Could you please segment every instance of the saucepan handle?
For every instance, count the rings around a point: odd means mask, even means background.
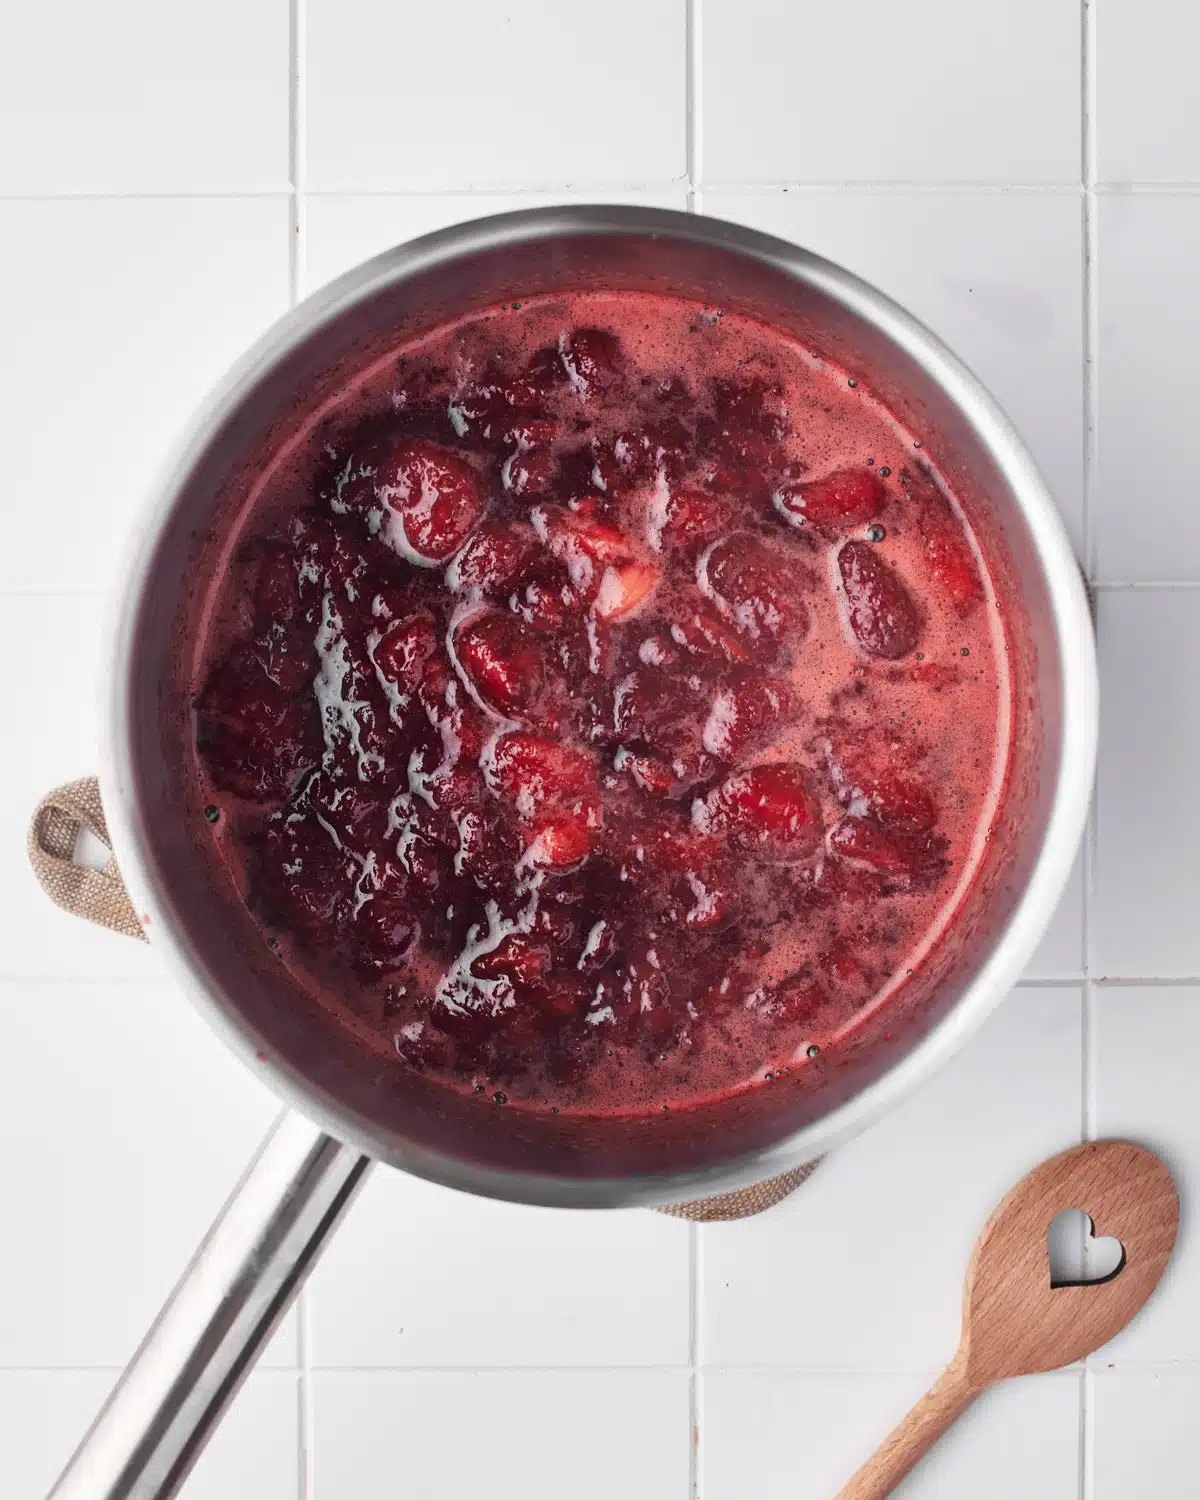
[[[177,1493],[231,1400],[288,1308],[369,1170],[371,1159],[331,1138],[299,1114],[282,1112],[133,1358],[51,1492],[50,1500],[166,1500]]]

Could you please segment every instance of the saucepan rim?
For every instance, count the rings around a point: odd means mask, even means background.
[[[108,674],[102,685],[101,784],[117,861],[139,912],[148,917],[151,939],[209,1022],[277,1093],[338,1138],[416,1174],[457,1188],[520,1202],[588,1207],[659,1203],[730,1190],[782,1172],[847,1140],[898,1103],[960,1048],[1020,977],[1063,892],[1085,827],[1095,765],[1098,717],[1094,632],[1085,586],[1060,517],[1025,445],[1000,407],[968,368],[924,325],[885,295],[841,267],[780,239],[705,216],[638,207],[570,205],[489,216],[420,237],[360,265],[295,307],[268,330],[211,391],[159,471],[129,545],[110,613]],[[695,1172],[583,1180],[495,1170],[424,1150],[398,1152],[259,1055],[230,1003],[211,990],[167,901],[160,902],[136,803],[130,672],[139,612],[160,531],[194,466],[228,418],[274,364],[317,330],[392,284],[460,256],[565,234],[654,236],[734,252],[786,272],[827,295],[880,331],[926,372],[967,418],[1018,503],[1044,576],[1062,672],[1061,760],[1038,855],[1003,932],[958,1001],[915,1047],[859,1092],[801,1129],[750,1156]]]

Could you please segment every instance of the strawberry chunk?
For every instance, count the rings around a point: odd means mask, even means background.
[[[898,575],[870,543],[846,542],[838,552],[838,565],[848,609],[850,627],[859,645],[869,654],[887,659],[897,659],[911,652],[919,640],[919,620],[915,604]]]
[[[960,614],[966,615],[982,601],[984,594],[982,581],[976,560],[960,522],[955,518],[947,501],[929,475],[917,470],[905,469],[902,480],[906,496],[916,509],[916,518],[931,576],[942,593]]]
[[[833,789],[844,806],[862,803],[885,826],[903,834],[915,834],[933,829],[938,813],[932,795],[908,770],[909,748],[900,740],[883,733],[860,732],[827,744],[826,753]]]
[[[791,763],[774,763],[758,766],[729,778],[706,797],[697,799],[692,806],[693,824],[703,833],[724,834],[745,851],[770,859],[796,859],[812,853],[818,847],[823,832],[819,806],[812,792],[806,771]]]
[[[643,605],[657,587],[661,577],[661,570],[652,564],[632,562],[619,566],[608,566],[602,576],[594,606],[595,615],[601,620],[616,620],[626,617]]]
[[[728,527],[730,516],[728,505],[718,497],[692,489],[656,491],[650,501],[647,519],[647,538],[653,550],[665,552],[677,551],[692,561]]]
[[[532,528],[521,523],[507,524],[488,520],[477,529],[447,568],[446,582],[451,591],[477,596],[502,596],[517,585],[529,568],[537,552],[538,540]]]
[[[416,691],[422,680],[426,663],[437,651],[439,643],[438,633],[432,614],[422,613],[401,621],[387,630],[375,647],[373,655],[376,666],[383,676],[395,684],[406,694]]]
[[[485,502],[476,472],[470,464],[447,449],[427,441],[414,439],[397,443],[380,462],[375,481],[377,497],[388,510],[381,533],[397,552],[420,566],[431,567],[446,563],[461,547],[483,514]]]
[[[606,567],[633,562],[635,555],[628,538],[615,527],[585,514],[550,505],[537,505],[531,513],[531,520],[535,530],[553,556],[565,565],[572,585],[580,594],[589,599],[595,595]]]
[[[545,682],[545,664],[535,641],[513,615],[495,610],[486,610],[458,626],[453,638],[454,652],[467,684],[484,705],[503,717],[523,719],[533,711],[542,693]]]
[[[587,828],[574,818],[546,822],[538,828],[526,851],[526,857],[533,866],[555,872],[561,872],[576,868],[586,860],[590,851],[590,838]]]
[[[844,527],[869,521],[879,513],[884,500],[884,485],[874,469],[862,467],[839,470],[817,480],[804,482],[790,481],[782,485],[775,493],[775,507],[790,524],[801,526],[807,523],[819,527]]]
[[[579,809],[582,800],[594,797],[596,790],[596,768],[590,756],[574,748],[543,737],[519,731],[513,731],[500,736],[490,748],[484,764],[485,778],[490,789],[510,800],[522,818],[530,821],[544,807]]]
[[[810,612],[798,592],[808,583],[807,571],[791,564],[764,543],[746,533],[736,533],[712,545],[701,557],[698,572],[700,585],[737,624],[740,630],[754,640],[767,639],[780,642],[797,639],[807,632]]]
[[[929,833],[907,836],[887,827],[874,817],[849,814],[839,820],[830,831],[828,843],[831,852],[867,868],[892,877],[912,876],[944,868],[944,841]]]
[[[531,984],[552,966],[552,954],[548,945],[528,935],[519,932],[507,934],[492,948],[478,955],[471,964],[471,972],[475,977],[487,980],[503,977],[522,985]]]
[[[713,698],[702,736],[703,747],[709,753],[728,761],[736,760],[754,744],[770,737],[772,728],[787,720],[793,710],[790,685],[784,680],[746,676],[722,685]]]
[[[577,329],[560,339],[560,351],[563,365],[573,388],[579,396],[586,398],[595,392],[607,389],[618,380],[622,356],[620,342],[615,336],[599,328],[589,327]]]

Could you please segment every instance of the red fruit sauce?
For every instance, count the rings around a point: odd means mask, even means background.
[[[195,671],[196,764],[217,850],[281,963],[391,1064],[527,1109],[635,1113],[722,1096],[799,1067],[897,993],[940,940],[972,880],[1004,780],[1010,744],[1010,682],[996,594],[967,517],[924,463],[919,443],[858,383],[773,328],[675,298],[617,293],[543,299],[491,309],[441,328],[371,364],[312,424],[306,465],[243,508],[208,594]]]

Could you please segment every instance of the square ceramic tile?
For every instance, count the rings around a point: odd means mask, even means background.
[[[312,1278],[312,1359],[316,1366],[349,1367],[687,1364],[688,1357],[688,1236],[685,1224],[647,1211],[585,1213],[516,1206],[472,1197],[381,1169],[373,1177]]]
[[[682,177],[686,170],[686,0],[612,0],[601,8],[564,5],[554,0],[517,0],[505,6],[470,0],[450,13],[436,7],[390,6],[382,0],[309,0],[307,7],[307,187],[320,190],[534,186],[616,181],[648,182]]]
[[[1152,1496],[1154,1500],[1192,1500],[1196,1492],[1197,1447],[1196,1440],[1196,1412],[1200,1403],[1200,1371],[1137,1372],[1103,1371],[1094,1376],[1092,1397],[1095,1417],[1092,1500],[1136,1500]]]
[[[1193,61],[1200,44],[1200,15],[1195,8],[1168,0],[1105,0],[1095,5],[1096,128],[1099,181],[1116,183],[1200,181],[1200,112],[1197,108]]]
[[[20,661],[24,732],[8,736],[3,753],[4,796],[0,801],[0,847],[6,854],[0,869],[0,894],[6,914],[4,942],[0,950],[0,978],[60,978],[149,977],[163,972],[161,962],[151,946],[101,929],[56,908],[35,882],[24,853],[27,827],[34,808],[43,793],[96,771],[99,745],[98,702],[101,685],[105,606],[94,593],[0,596],[0,636],[8,661]]]
[[[620,1500],[688,1500],[690,1421],[687,1375],[682,1372],[558,1371],[554,1372],[322,1374],[315,1378],[315,1481],[309,1500],[378,1500],[384,1496],[443,1496],[450,1500],[486,1494],[490,1500]]]
[[[9,10],[0,60],[0,193],[151,193],[286,189],[288,179],[288,0],[212,0],[200,8],[185,8],[142,0],[114,0],[104,5],[29,5]]]
[[[1004,5],[963,5],[951,0],[920,0],[900,7],[889,0],[862,0],[856,5],[778,5],[769,0],[700,0],[700,164],[704,181],[857,181],[1060,182],[1077,180],[1080,173],[1080,11],[1076,0],[1008,0]]]
[[[1200,751],[1200,661],[1195,648],[1200,636],[1200,590],[1107,590],[1100,594],[1098,616],[1101,690],[1101,725],[1097,801],[1096,893],[1092,916],[1094,975],[1191,977],[1200,973],[1200,930],[1196,923],[1195,899],[1200,880],[1200,806],[1190,792]]]
[[[289,217],[286,198],[164,199],[0,201],[0,239],[5,246],[7,274],[0,292],[0,325],[5,329],[0,375],[0,403],[9,436],[4,446],[9,538],[0,561],[0,589],[105,588],[157,468],[203,395],[247,345],[288,306]]]
[[[1159,1288],[1135,1321],[1095,1356],[1094,1365],[1188,1361],[1200,1365],[1200,1230],[1192,1207],[1200,1174],[1200,1111],[1195,1084],[1196,1057],[1200,1056],[1200,986],[1098,986],[1095,992],[1096,1134],[1134,1140],[1159,1152],[1172,1169],[1184,1206],[1177,1243]]]
[[[458,223],[487,215],[566,202],[638,204],[686,210],[688,194],[684,184],[669,184],[657,189],[606,188],[602,191],[570,193],[470,193],[415,195],[312,196],[307,202],[304,244],[304,290],[309,293],[362,261],[413,238]]]
[[[701,1400],[701,1494],[708,1500],[826,1500],[856,1471],[926,1388],[924,1376],[714,1372],[704,1373]],[[967,1495],[976,1500],[1066,1500],[1079,1494],[1080,1373],[1071,1372],[1022,1380],[986,1393],[958,1422],[895,1493],[897,1500],[938,1500]]]
[[[1099,308],[1097,462],[1094,505],[1099,579],[1137,582],[1200,579],[1200,508],[1195,505],[1196,458],[1193,437],[1193,389],[1200,332],[1200,301],[1196,298],[1193,267],[1200,248],[1200,195],[1103,195],[1099,201],[1098,286]]]
[[[261,1371],[250,1376],[180,1492],[181,1500],[296,1500],[299,1480],[299,1404],[296,1375]],[[5,1492],[15,1498],[41,1496],[48,1490],[77,1445],[116,1378],[116,1371],[0,1371],[0,1451],[4,1452]]]
[[[877,285],[929,325],[974,370],[1003,405],[1034,453],[1078,549],[1081,545],[1083,412],[1082,371],[1082,206],[1077,193],[880,193],[791,191],[754,194],[708,191],[702,197],[705,212],[751,224],[833,259]]]
[[[1044,1158],[1079,1141],[1081,1121],[1081,1001],[1077,988],[1018,988],[943,1072],[871,1130],[832,1154],[804,1186],[770,1214],[737,1224],[705,1226],[701,1233],[701,1358],[715,1364],[871,1370],[934,1370],[946,1363],[958,1340],[963,1276],[972,1246],[991,1209],[1020,1177]]]
[[[163,983],[45,983],[0,984],[0,1136],[27,1144],[8,1153],[5,1184],[8,1229],[0,1239],[0,1285],[21,1293],[0,1297],[0,1367],[119,1366],[131,1355],[236,1182],[278,1109],[276,1102],[225,1049],[179,994]],[[272,1351],[273,1362],[295,1362],[294,1327],[288,1323]]]
[[[1083,959],[1083,926],[1084,884],[1081,855],[1076,860],[1059,903],[1050,919],[1048,928],[1025,972],[1025,978],[1031,981],[1069,979],[1081,974]]]

